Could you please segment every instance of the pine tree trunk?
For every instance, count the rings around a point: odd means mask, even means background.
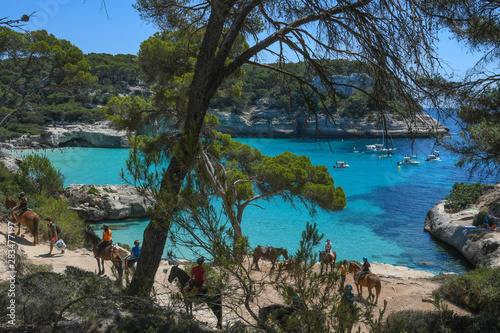
[[[222,69],[226,60],[225,56],[219,59],[215,56],[224,25],[224,20],[231,6],[223,1],[217,1],[213,7],[200,50],[189,92],[189,98],[183,130],[183,134],[178,146],[178,151],[171,161],[162,181],[160,192],[160,197],[164,211],[157,209],[144,233],[144,241],[138,261],[137,268],[128,290],[128,295],[148,295],[153,285],[155,276],[163,253],[170,226],[170,217],[174,214],[178,195],[185,177],[198,157],[199,139],[205,116],[211,99],[224,79]]]

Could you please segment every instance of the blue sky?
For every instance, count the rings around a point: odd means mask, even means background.
[[[20,18],[22,14],[29,14],[36,11],[36,15],[27,26],[28,30],[44,29],[53,34],[58,38],[68,40],[81,49],[84,53],[137,54],[141,42],[153,35],[156,30],[154,26],[141,20],[138,13],[132,6],[136,0],[106,0],[107,12],[103,9],[101,0],[0,0],[0,17]],[[442,34],[439,46],[439,55],[449,63],[451,70],[461,74],[468,68],[472,66],[478,58],[477,54],[472,54],[464,47],[460,46],[446,34]]]
[[[107,12],[101,7],[102,0],[0,0],[0,17],[20,18],[22,14],[30,14],[36,10],[36,14],[25,28],[29,30],[35,30],[44,29],[58,38],[68,40],[74,45],[80,48],[84,53],[137,54],[141,42],[153,35],[156,30],[153,26],[141,20],[138,13],[132,6],[135,2],[134,0],[106,0]]]

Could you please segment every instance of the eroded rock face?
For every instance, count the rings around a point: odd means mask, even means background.
[[[500,222],[498,216],[500,204],[500,184],[488,186],[487,193],[480,197],[479,203],[470,207],[466,210],[455,213],[446,213],[445,206],[446,201],[441,201],[428,212],[425,222],[425,230],[441,240],[453,246],[465,256],[471,263],[477,267],[500,267],[500,226],[496,229],[471,228],[474,217],[480,211],[487,211],[492,218],[489,222],[496,223]]]
[[[0,163],[4,164],[4,165],[10,172],[15,173],[17,172],[22,161],[22,159],[16,157],[10,154],[0,151]]]
[[[249,111],[237,114],[215,110],[208,111],[217,116],[219,120],[218,130],[238,137],[305,138],[325,137],[329,138],[344,137],[382,137],[384,130],[381,125],[367,119],[361,120],[335,117],[331,118],[321,114],[316,117],[307,118],[307,112],[299,111],[290,114],[278,109],[271,109],[265,102],[261,101]],[[392,116],[387,115],[387,125],[388,133],[393,137],[407,137],[411,126],[412,135],[419,137],[432,137],[437,133],[447,135],[449,130],[435,119],[422,112],[409,123]]]
[[[114,220],[118,220],[132,218],[140,218],[150,216],[150,211],[153,207],[153,203],[139,194],[133,186],[125,185],[88,185],[74,184],[67,187],[64,192],[64,195],[71,205],[71,209],[78,212],[79,216],[87,221]]]
[[[46,129],[52,134],[48,137],[41,140],[41,143],[51,146],[67,147],[68,146],[106,148],[126,148],[131,147],[125,131],[118,131],[109,127],[109,122],[101,122],[90,125],[82,124],[59,126],[50,126]]]

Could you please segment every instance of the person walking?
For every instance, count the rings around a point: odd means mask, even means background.
[[[58,240],[60,236],[57,231],[58,229],[56,225],[52,222],[50,218],[47,217],[45,220],[47,224],[48,230],[48,237],[50,241],[50,248],[49,252],[46,256],[53,256],[52,252],[53,250],[54,245]],[[62,248],[61,253],[65,253],[65,252],[64,248],[63,250]]]

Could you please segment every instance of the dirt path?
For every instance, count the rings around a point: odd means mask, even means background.
[[[377,309],[382,307],[385,299],[387,302],[387,314],[398,311],[411,309],[431,311],[435,309],[433,304],[429,302],[432,298],[432,292],[439,286],[439,282],[433,280],[434,274],[422,271],[409,269],[405,267],[372,262],[372,272],[380,276],[382,283],[382,290],[380,295]],[[97,273],[97,264],[92,252],[87,249],[68,250],[63,254],[54,249],[54,257],[45,257],[49,250],[49,243],[40,237],[40,244],[36,246],[31,245],[33,238],[27,229],[21,228],[21,236],[15,238],[17,246],[21,247],[27,255],[28,260],[36,264],[47,264],[52,266],[54,272],[62,273],[68,265],[74,266]],[[155,286],[159,303],[164,305],[170,302],[170,296],[173,290],[178,291],[177,286],[168,283],[167,276],[170,266],[167,261],[162,261],[157,273]],[[272,303],[282,303],[280,297],[274,292],[268,292],[259,299],[259,304]],[[7,250],[6,242],[7,238],[7,222],[0,222],[0,248]],[[195,313],[198,319],[213,325],[215,320],[209,311],[200,311]],[[236,315],[225,310],[223,317],[224,325],[229,321],[239,320]],[[0,280],[5,281],[7,277],[5,263],[1,260],[1,268]],[[452,304],[448,304],[450,309],[461,315],[468,313]],[[252,275],[255,279],[264,278],[269,275],[253,270]],[[270,263],[262,260],[259,264],[264,272],[269,271]],[[111,273],[109,260],[105,265],[106,274],[114,279]],[[352,276],[347,275],[347,283],[353,284]],[[366,298],[368,294],[365,288],[363,294]],[[319,269],[319,263],[315,269]]]

